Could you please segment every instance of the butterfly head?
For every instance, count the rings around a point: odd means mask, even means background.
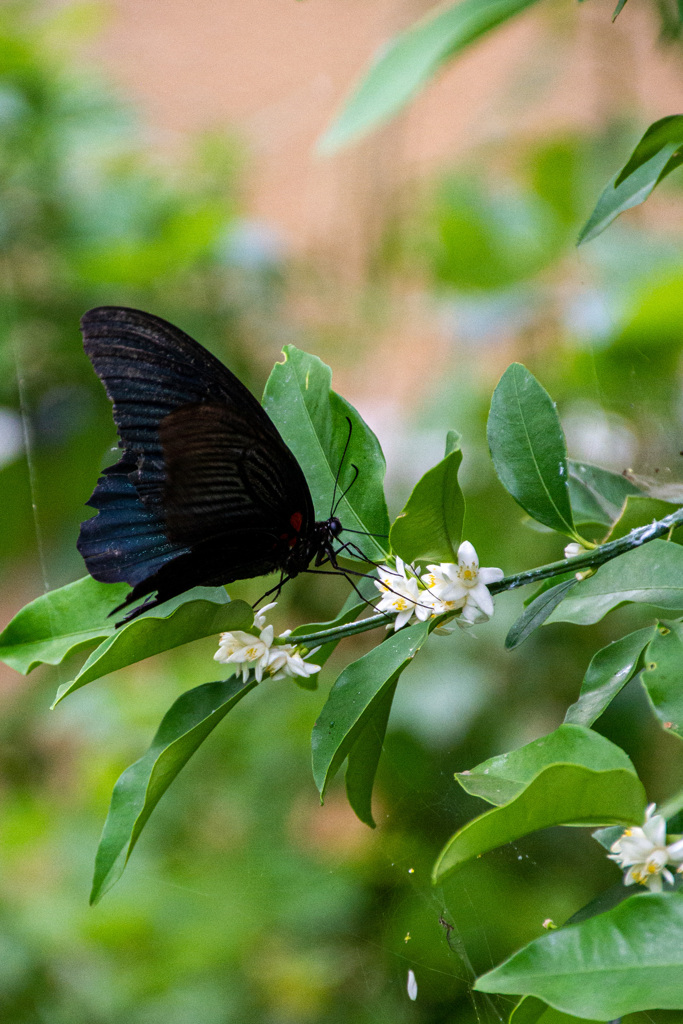
[[[338,517],[332,516],[326,521],[327,532],[330,539],[335,539],[343,532],[343,527],[341,522]]]

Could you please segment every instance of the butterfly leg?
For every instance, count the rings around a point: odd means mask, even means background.
[[[308,574],[332,575],[335,576],[343,576],[364,603],[375,611],[376,606],[367,598],[363,595],[359,588],[349,574],[353,571],[340,568],[336,571],[315,569],[302,570]],[[354,575],[366,578],[371,578],[367,574],[359,573],[354,573]]]
[[[287,575],[284,571],[281,574],[278,584],[262,595],[253,605],[255,611],[261,603],[266,598],[274,594],[276,599],[278,598],[285,583],[294,577]]]

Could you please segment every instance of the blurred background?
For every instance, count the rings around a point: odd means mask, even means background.
[[[255,0],[241,4],[210,0],[118,0],[82,4],[4,1],[0,19],[0,627],[28,600],[85,574],[75,544],[84,507],[115,438],[109,404],[81,348],[78,320],[85,309],[104,303],[138,306],[174,321],[222,357],[258,395],[283,343],[295,343],[332,365],[335,387],[365,415],[386,450],[389,508],[398,513],[415,479],[441,457],[447,429],[463,433],[467,533],[484,563],[512,572],[561,556],[561,540],[531,530],[494,478],[484,439],[488,401],[499,375],[513,358],[525,362],[557,400],[572,456],[672,484],[681,481],[681,350],[683,315],[682,172],[674,173],[654,196],[579,251],[574,241],[603,187],[651,121],[682,109],[683,65],[676,5],[631,0],[613,26],[611,3],[550,0],[480,43],[436,81],[402,117],[348,152],[323,160],[314,144],[377,47],[432,6],[422,0]],[[558,726],[595,650],[648,619],[644,609],[619,611],[595,627],[550,626],[511,655],[501,645],[525,595],[502,595],[490,625],[434,641],[399,686],[378,780],[375,832],[355,821],[338,782],[321,809],[310,773],[309,732],[337,671],[375,639],[350,640],[326,666],[318,693],[279,683],[258,688],[202,747],[156,810],[119,885],[93,910],[87,904],[93,858],[114,781],[146,749],[161,716],[179,693],[216,676],[213,641],[197,642],[83,688],[50,713],[52,695],[74,666],[36,670],[27,679],[0,665],[0,1018],[4,1024],[244,1024],[476,1023],[501,1019],[468,991],[468,980],[541,932],[544,918],[562,921],[620,876],[583,830],[548,831],[488,855],[435,891],[429,884],[430,867],[443,841],[482,806],[458,790],[452,774]],[[596,726],[630,753],[654,801],[683,784],[680,741],[656,728],[633,683]],[[332,616],[345,596],[345,585],[298,579],[285,590],[276,613],[277,628]],[[405,994],[409,967],[419,982],[416,1003]],[[676,1015],[650,1014],[628,1020],[673,1021]],[[233,595],[257,597],[250,584]]]

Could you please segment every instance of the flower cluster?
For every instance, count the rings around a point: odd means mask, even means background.
[[[493,613],[493,600],[486,586],[503,578],[503,571],[497,568],[480,568],[476,552],[471,542],[463,541],[458,550],[458,562],[427,566],[428,572],[420,577],[397,556],[395,569],[382,564],[378,569],[379,580],[374,582],[382,596],[377,606],[378,611],[397,612],[393,630],[399,630],[414,617],[420,621],[452,611],[460,611],[459,624],[470,625],[488,620]]]
[[[643,885],[653,892],[661,892],[664,879],[671,885],[674,880],[672,873],[667,869],[667,864],[675,866],[677,873],[683,873],[683,838],[667,846],[666,839],[666,822],[663,816],[655,813],[655,804],[650,804],[647,809],[643,826],[630,828],[624,831],[620,838],[612,844],[609,859],[614,860],[624,872],[624,885],[636,883]]]
[[[321,666],[305,661],[301,648],[289,643],[275,644],[273,625],[266,625],[265,613],[276,606],[276,601],[265,606],[257,612],[254,618],[254,625],[259,631],[259,636],[240,630],[222,633],[220,637],[220,646],[213,659],[219,662],[238,665],[245,683],[252,668],[258,683],[265,675],[275,680],[290,677],[307,678],[320,670]],[[288,630],[279,639],[288,635]]]

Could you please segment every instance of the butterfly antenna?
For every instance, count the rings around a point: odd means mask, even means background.
[[[343,499],[348,493],[351,488],[358,478],[359,474],[359,468],[354,464],[352,464],[352,467],[355,472],[355,474],[353,478],[349,484],[340,496],[337,502],[332,511],[331,515],[334,516],[336,512],[339,505]]]
[[[348,416],[345,417],[349,426],[349,431],[337,472],[334,487],[331,505],[331,511],[330,515],[334,516],[336,508],[335,503],[338,483],[345,458],[347,453],[351,438],[353,429],[352,422]]]

